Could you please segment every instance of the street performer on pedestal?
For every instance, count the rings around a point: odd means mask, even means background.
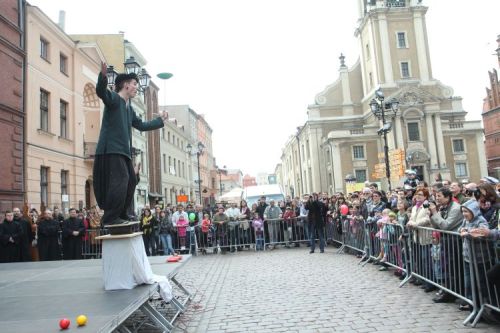
[[[131,154],[132,142],[132,127],[141,131],[148,131],[162,128],[168,117],[167,113],[163,113],[160,117],[144,123],[136,114],[131,105],[131,99],[135,97],[137,93],[139,80],[136,74],[118,74],[115,80],[115,92],[108,89],[107,74],[107,65],[102,63],[96,87],[96,92],[105,105],[100,133],[96,151],[93,172],[93,181],[95,197],[100,208],[105,211],[101,221],[103,225],[114,225],[128,222],[127,210],[131,204],[137,183],[136,173],[133,166]]]

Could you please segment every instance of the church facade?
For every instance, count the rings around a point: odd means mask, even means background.
[[[308,106],[308,119],[288,141],[282,151],[280,181],[286,193],[298,195],[315,191],[346,192],[346,182],[378,181],[387,189],[387,178],[376,178],[376,166],[384,163],[384,141],[381,135],[383,124],[371,111],[370,104],[377,92],[385,101],[397,101],[399,105],[396,111],[386,109],[387,143],[389,150],[402,152],[403,167],[415,170],[420,178],[430,183],[439,178],[463,181],[476,181],[487,174],[487,170],[481,121],[466,121],[461,98],[453,95],[453,89],[433,77],[427,35],[425,16],[428,8],[417,0],[398,0],[374,1],[358,0],[359,17],[355,31],[360,50],[359,60],[351,67],[346,67],[344,55],[340,57],[339,78],[316,95],[314,104]],[[399,179],[391,181],[394,188],[401,184]]]

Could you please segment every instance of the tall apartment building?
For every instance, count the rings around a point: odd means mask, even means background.
[[[42,205],[49,207],[57,206],[62,208],[91,206],[95,204],[92,188],[92,165],[89,161],[88,140],[96,142],[99,131],[102,106],[95,92],[95,84],[101,61],[105,59],[97,44],[77,43],[66,34],[63,29],[48,18],[39,8],[27,4],[26,44],[27,58],[26,85],[26,192],[27,202],[37,209]]]
[[[193,148],[192,153],[189,157],[188,169],[189,174],[192,175],[188,194],[191,199],[199,203],[201,198],[202,205],[213,204],[215,201],[215,194],[219,190],[215,186],[215,180],[213,176],[213,171],[215,168],[213,153],[212,136],[212,130],[203,116],[197,113],[187,105],[170,105],[160,107],[161,110],[167,110],[170,116],[185,126],[185,128],[189,142]],[[199,159],[199,166],[197,155],[195,154],[199,143],[203,144],[204,148],[203,153]],[[198,183],[201,179],[201,193]]]

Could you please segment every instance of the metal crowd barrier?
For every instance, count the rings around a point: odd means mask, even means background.
[[[100,259],[102,255],[101,241],[96,239],[96,237],[107,234],[107,231],[100,229],[87,229],[85,235],[82,239],[82,258],[87,259]]]
[[[470,322],[476,315],[478,311],[476,299],[477,299],[475,287],[469,293],[466,287],[465,274],[471,271],[471,269],[463,257],[462,248],[463,240],[459,233],[454,232],[423,227],[417,227],[409,230],[410,272],[406,278],[399,286],[404,286],[411,278],[416,278],[430,285],[432,285],[462,300],[471,306],[473,310],[463,323],[465,325]]]
[[[351,216],[347,216],[341,219],[342,227],[341,242],[342,246],[338,251],[338,253],[343,253],[347,248],[363,254],[365,253],[364,249],[365,245],[365,231],[364,220],[350,217]]]
[[[498,242],[490,240],[477,238],[471,238],[467,237],[465,240],[469,246],[472,258],[470,268],[471,280],[473,285],[476,285],[471,289],[476,296],[474,310],[480,309],[473,320],[471,327],[474,327],[484,314],[490,311],[500,314],[500,259],[499,252],[500,250]]]

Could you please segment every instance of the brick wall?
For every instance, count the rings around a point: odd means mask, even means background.
[[[23,65],[25,61],[23,38],[24,22],[20,22],[19,18],[22,11],[24,18],[25,6],[19,8],[18,0],[1,0],[0,5],[0,62],[2,66],[0,73],[0,80],[3,84],[0,90],[0,143],[0,162],[0,211],[3,212],[7,209],[11,209],[15,206],[22,206],[24,199],[24,141],[23,124],[24,120],[23,99]]]

